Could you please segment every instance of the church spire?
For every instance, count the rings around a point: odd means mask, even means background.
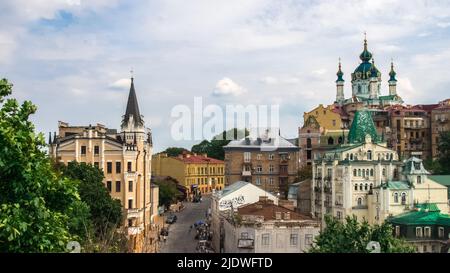
[[[134,126],[138,127],[143,126],[144,122],[141,115],[140,114],[136,93],[134,85],[134,78],[132,75],[131,80],[131,84],[128,99],[125,115],[123,116],[122,125],[123,126],[129,123],[131,116],[134,122]]]
[[[392,59],[391,64],[391,70],[389,74],[390,78],[389,82],[390,81],[394,82],[398,81],[396,79],[396,73],[394,69],[394,63]]]
[[[338,70],[337,75],[338,77],[336,82],[344,82],[343,76],[344,74],[342,71],[341,62],[341,58],[339,58]]]
[[[368,44],[367,39],[367,35],[365,32],[364,47],[364,51],[361,53],[360,58],[362,61],[367,63],[368,62],[372,59],[372,53],[368,51]]]

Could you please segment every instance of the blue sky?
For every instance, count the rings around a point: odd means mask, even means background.
[[[20,99],[33,101],[39,108],[33,119],[38,130],[43,132],[56,131],[58,119],[76,125],[102,123],[111,128],[119,128],[121,117],[124,112],[129,85],[130,68],[133,68],[139,104],[147,125],[153,129],[155,152],[170,146],[191,146],[193,142],[175,142],[170,136],[171,110],[177,104],[193,105],[194,96],[201,96],[206,103],[226,104],[280,104],[281,132],[284,137],[295,137],[304,112],[320,103],[329,104],[334,101],[337,60],[341,57],[346,82],[345,95],[350,95],[350,73],[357,67],[363,43],[364,31],[368,34],[369,47],[383,76],[382,93],[387,93],[387,82],[390,59],[394,58],[399,82],[398,92],[408,104],[433,103],[450,97],[450,1],[407,1],[381,0],[377,1],[353,0],[348,1],[200,0],[183,1],[179,0],[128,1],[112,0],[2,0],[0,5],[0,75],[15,83],[14,96]]]

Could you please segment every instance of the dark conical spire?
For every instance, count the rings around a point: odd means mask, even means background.
[[[391,66],[391,70],[389,74],[390,78],[389,82],[390,81],[394,82],[398,81],[396,79],[396,73],[394,69],[394,64],[392,59]]]
[[[125,114],[123,118],[122,125],[123,125],[127,124],[131,116],[133,116],[134,124],[136,126],[142,126],[144,122],[143,121],[142,117],[140,114],[134,83],[134,79],[135,78],[131,77],[131,84],[128,99],[126,110]]]
[[[360,58],[363,62],[369,62],[372,58],[372,53],[368,51],[368,47],[367,36],[365,32],[364,47],[364,51],[361,53]]]
[[[344,82],[343,76],[344,74],[342,71],[341,60],[339,57],[339,66],[338,66],[339,68],[337,74],[338,78],[336,82]]]
[[[49,136],[48,143],[49,144],[51,145],[52,143],[52,139],[51,132],[49,132]]]

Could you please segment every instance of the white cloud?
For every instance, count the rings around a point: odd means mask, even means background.
[[[241,95],[247,92],[247,90],[230,79],[228,78],[224,78],[217,82],[215,90],[213,91],[213,95],[218,96],[229,96],[227,95],[237,96]]]
[[[277,78],[269,76],[268,76],[266,77],[265,77],[260,80],[262,83],[270,85],[279,83],[279,80]]]
[[[131,79],[127,78],[123,78],[116,81],[115,82],[110,84],[109,87],[113,89],[126,89],[130,87],[131,83]]]

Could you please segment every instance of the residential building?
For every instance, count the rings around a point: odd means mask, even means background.
[[[386,220],[394,227],[394,234],[396,237],[404,239],[415,247],[417,253],[439,253],[448,251],[447,249],[447,245],[450,238],[450,215],[446,214],[442,214],[437,205],[433,203],[425,203],[416,205],[414,209]]]
[[[442,132],[446,132],[450,131],[450,98],[439,103],[439,105],[431,111],[431,151],[433,159],[437,159],[439,154],[438,146],[439,142],[440,135]]]
[[[241,140],[231,141],[228,145],[224,147],[225,153],[225,173],[226,185],[230,185],[238,181],[244,181],[249,182],[270,192],[284,196],[287,194],[289,185],[295,181],[299,164],[299,147],[288,141],[279,135],[272,135],[267,131],[265,135],[257,138],[251,137],[247,137]]]
[[[303,181],[292,184],[289,188],[288,196],[288,200],[293,202],[297,212],[307,215],[311,215],[311,208],[312,200],[311,202],[312,182],[311,178]]]
[[[194,189],[198,189],[203,194],[211,193],[214,190],[222,190],[224,187],[224,163],[223,161],[208,157],[206,154],[198,155],[196,154],[184,153],[176,157],[170,157],[164,153],[160,153],[153,156],[152,165],[152,171],[155,176],[169,176],[175,179],[186,188],[188,194],[192,193]]]
[[[213,232],[213,247],[217,252],[223,248],[223,237],[221,238],[221,223],[225,217],[229,216],[230,211],[238,209],[239,207],[258,202],[261,196],[273,201],[274,204],[278,204],[279,200],[277,196],[270,193],[251,183],[243,181],[238,181],[220,191],[213,191],[211,203],[211,229]]]
[[[275,205],[271,199],[261,197],[260,201],[238,208],[236,212],[223,220],[223,237],[224,245],[223,249],[225,253],[306,253],[313,244],[315,237],[319,234],[320,228],[319,222],[312,219],[311,217],[297,213],[281,206]]]
[[[389,216],[396,215],[413,208],[414,204],[431,200],[436,203],[442,211],[448,211],[447,196],[447,188],[427,178],[429,173],[423,168],[422,160],[415,158],[402,162],[394,150],[387,148],[386,144],[377,133],[371,114],[366,110],[356,112],[349,132],[348,143],[337,149],[327,151],[316,159],[313,164],[312,214],[323,221],[325,215],[329,214],[341,219],[353,214],[360,220],[365,219],[370,223],[381,223]]]
[[[93,126],[71,126],[65,122],[59,122],[58,127],[59,131],[58,135],[54,134],[53,139],[49,136],[49,153],[58,162],[66,164],[72,161],[88,163],[100,168],[103,172],[105,177],[103,183],[112,197],[121,201],[125,218],[124,225],[133,244],[131,248],[135,251],[147,251],[144,246],[154,251],[157,237],[158,199],[158,187],[152,186],[150,182],[151,172],[152,136],[150,129],[146,128],[143,116],[140,113],[133,78],[132,79],[125,114],[122,119],[120,132],[114,129],[109,129],[100,124]]]

